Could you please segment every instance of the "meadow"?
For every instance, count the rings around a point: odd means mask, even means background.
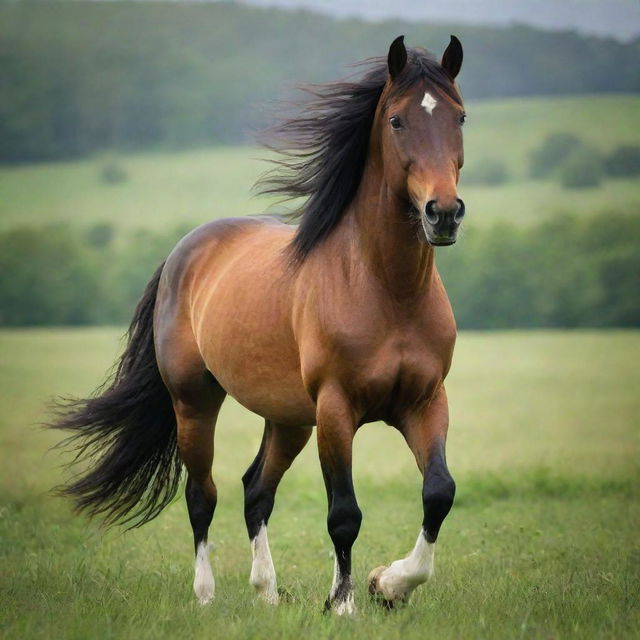
[[[193,543],[182,496],[155,521],[140,530],[103,532],[97,524],[72,514],[69,503],[48,493],[63,477],[63,453],[48,450],[61,436],[36,426],[47,419],[45,399],[58,394],[85,394],[97,385],[119,349],[120,328],[0,331],[0,387],[3,391],[0,437],[3,462],[0,468],[0,633],[3,638],[153,638],[164,637],[209,638],[398,638],[632,638],[640,631],[637,597],[640,587],[639,423],[640,401],[637,392],[637,364],[640,354],[639,331],[461,333],[448,386],[452,414],[447,459],[458,484],[457,502],[440,535],[434,579],[417,591],[407,607],[388,613],[368,601],[364,581],[370,568],[404,555],[413,544],[421,519],[419,472],[399,434],[381,424],[366,425],[356,437],[354,478],[365,522],[353,552],[358,615],[355,619],[340,619],[320,613],[332,574],[331,545],[325,527],[325,495],[313,439],[283,481],[270,524],[270,539],[280,584],[289,594],[277,609],[256,602],[248,582],[250,555],[242,514],[241,476],[258,449],[262,429],[259,420],[231,401],[225,404],[217,431],[214,473],[220,495],[211,538],[218,597],[210,608],[199,607],[191,592]]]
[[[277,205],[267,198],[251,197],[253,182],[270,166],[261,159],[269,157],[262,149],[247,146],[181,151],[99,156],[72,162],[0,167],[0,230],[22,225],[65,222],[85,226],[108,222],[119,228],[143,228],[161,230],[178,224],[195,225],[214,218],[261,213]],[[499,160],[505,163],[510,174],[509,182],[498,186],[466,184],[462,171],[461,194],[466,202],[469,215],[467,225],[490,225],[504,218],[515,224],[534,224],[551,216],[573,212],[582,215],[607,211],[630,211],[640,209],[640,192],[637,179],[607,179],[600,187],[576,190],[564,188],[554,180],[533,180],[528,177],[528,155],[550,133],[572,133],[581,137],[587,145],[606,153],[620,144],[640,144],[640,97],[624,95],[511,99],[467,104],[468,119],[465,129],[465,151],[468,172],[486,161]],[[114,162],[125,174],[125,180],[114,184],[100,179],[103,167]]]
[[[531,331],[461,332],[448,385],[451,408],[448,461],[458,485],[456,503],[440,534],[434,579],[417,591],[408,606],[390,613],[369,602],[365,582],[369,570],[408,553],[422,521],[419,474],[404,441],[391,427],[367,424],[356,437],[354,479],[365,522],[353,552],[358,617],[345,620],[320,613],[332,576],[332,547],[326,529],[326,498],[313,438],[281,485],[268,532],[280,585],[288,594],[275,610],[256,602],[248,581],[250,553],[243,519],[241,477],[257,452],[263,430],[259,420],[228,399],[218,423],[214,475],[220,496],[211,536],[218,597],[212,607],[200,608],[192,594],[192,536],[182,495],[150,525],[130,532],[102,530],[98,523],[73,515],[70,504],[49,493],[64,477],[65,453],[49,450],[62,436],[38,426],[48,419],[47,399],[60,394],[83,395],[95,388],[119,352],[122,327],[0,330],[0,452],[0,638],[297,638],[410,639],[417,638],[639,638],[640,546],[640,398],[637,392],[640,331]],[[75,230],[109,222],[117,232],[142,228],[164,233],[222,216],[259,213],[275,206],[268,198],[251,198],[250,186],[266,167],[262,150],[250,146],[92,156],[79,161],[0,167],[0,230],[65,222]],[[555,179],[535,181],[528,177],[528,154],[551,132],[575,133],[604,153],[621,144],[640,144],[640,97],[611,95],[500,100],[468,104],[465,143],[468,170],[490,160],[503,159],[511,170],[508,182],[497,186],[460,185],[469,213],[465,226],[492,229],[499,220],[530,227],[555,215],[640,211],[638,180],[607,178],[598,188],[564,189]],[[112,164],[124,173],[121,182],[106,182],[103,169]]]

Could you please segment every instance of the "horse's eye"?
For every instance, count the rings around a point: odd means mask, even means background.
[[[464,113],[460,115],[459,120],[460,125],[462,125],[465,123],[466,119],[466,114]]]
[[[391,127],[395,130],[402,129],[403,127],[402,123],[399,117],[395,115],[389,118],[389,120]]]

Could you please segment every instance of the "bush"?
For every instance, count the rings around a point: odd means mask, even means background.
[[[530,155],[530,176],[534,178],[546,178],[552,176],[568,157],[583,147],[583,142],[580,138],[573,134],[567,133],[552,133],[547,136],[541,145],[533,150]]]
[[[640,175],[640,146],[624,145],[616,148],[604,159],[604,168],[608,176],[619,177],[631,177]]]
[[[559,175],[561,183],[564,187],[576,189],[595,187],[599,185],[603,176],[603,172],[602,163],[596,151],[591,150],[579,149],[569,156],[562,165],[559,170]]]
[[[89,245],[98,249],[104,249],[112,245],[116,234],[116,231],[112,224],[108,223],[98,223],[89,228],[85,233],[85,237]]]
[[[4,326],[53,325],[80,325],[104,322],[106,298],[102,273],[96,262],[96,256],[85,247],[82,237],[76,230],[66,226],[49,226],[39,229],[25,228],[8,231],[0,235],[0,324]]]
[[[462,178],[465,184],[472,185],[481,185],[496,186],[508,182],[510,178],[508,170],[504,162],[494,158],[487,158],[479,162],[463,171]]]
[[[124,168],[117,160],[111,159],[103,164],[100,171],[100,180],[106,184],[116,184],[124,182],[128,180],[128,174]]]
[[[454,310],[458,326],[462,329],[480,329],[554,327],[640,327],[640,298],[637,294],[637,274],[640,262],[637,246],[640,241],[640,217],[611,212],[601,212],[594,216],[579,217],[561,213],[536,226],[522,229],[502,221],[493,228],[481,229],[470,228],[459,240],[460,247],[438,253],[438,265]]]

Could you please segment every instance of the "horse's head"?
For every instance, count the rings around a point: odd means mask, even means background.
[[[453,36],[439,63],[422,50],[407,50],[401,36],[391,44],[388,55],[388,79],[382,94],[376,118],[386,181],[397,195],[407,200],[414,215],[419,216],[424,240],[436,246],[452,245],[456,240],[458,229],[465,213],[464,203],[458,196],[457,185],[463,162],[463,139],[461,130],[465,116],[462,100],[454,81],[461,67],[463,54],[459,40]]]

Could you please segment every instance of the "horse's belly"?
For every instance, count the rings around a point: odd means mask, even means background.
[[[289,367],[266,365],[262,362],[243,358],[242,350],[230,356],[227,354],[219,359],[213,355],[211,364],[207,361],[208,368],[227,392],[242,405],[249,410],[267,419],[283,424],[294,426],[311,425],[315,424],[315,407],[304,387],[299,371]]]
[[[243,389],[236,393],[230,394],[243,406],[254,413],[274,422],[289,426],[310,426],[315,424],[316,420],[315,406],[311,401],[308,396],[289,392],[286,386],[277,390],[277,394],[262,393],[254,394]]]

